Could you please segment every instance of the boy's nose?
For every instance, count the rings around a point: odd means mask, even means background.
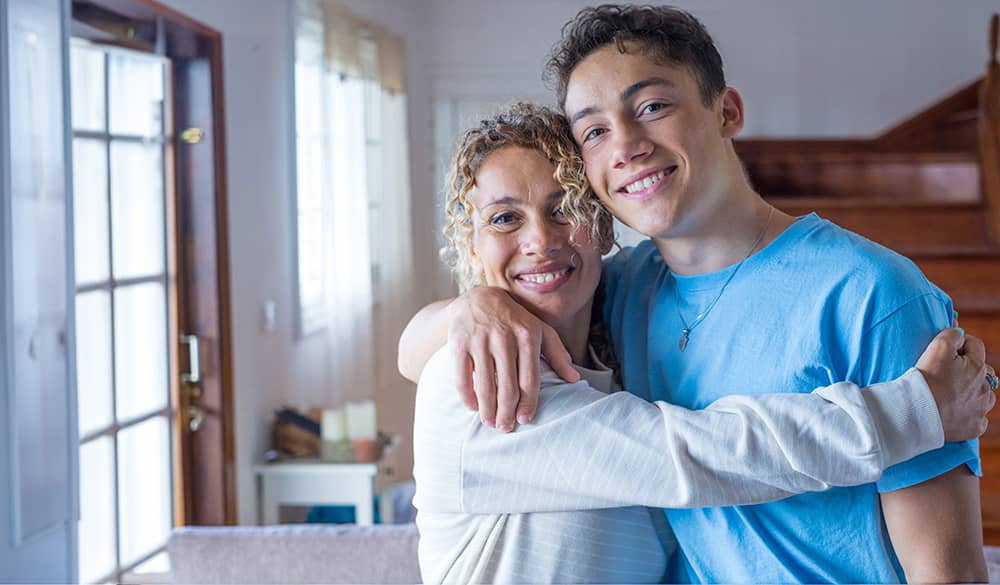
[[[631,124],[623,124],[614,135],[613,162],[614,168],[619,169],[627,167],[631,162],[641,160],[648,156],[652,151],[652,143]]]

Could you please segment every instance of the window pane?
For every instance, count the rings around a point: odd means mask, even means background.
[[[109,276],[107,162],[107,153],[106,144],[101,140],[73,139],[74,227],[75,271],[77,284],[83,284],[106,280]]]
[[[148,283],[115,289],[114,302],[116,409],[119,422],[165,407],[168,403],[166,327],[166,313],[165,292],[161,283]]]
[[[105,130],[105,102],[104,98],[105,82],[105,69],[104,54],[96,50],[75,46],[71,50],[71,81],[72,125],[74,130],[101,131]]]
[[[112,363],[110,294],[105,291],[95,291],[76,295],[76,351],[79,436],[84,436],[94,431],[110,425],[113,421],[112,398]]]
[[[322,194],[324,169],[329,167],[322,162],[323,148],[323,142],[321,138],[304,138],[300,137],[297,142],[297,203],[299,212],[322,210]]]
[[[108,71],[109,78],[110,125],[112,134],[122,134],[152,136],[160,136],[162,127],[162,114],[164,66],[161,60],[151,57],[112,51],[109,55]]]
[[[299,239],[298,243],[300,303],[303,308],[323,303],[323,279],[324,273],[322,217],[314,213],[301,213],[298,217]]]
[[[112,221],[113,273],[117,279],[159,274],[164,271],[164,243],[165,233],[162,152],[162,146],[113,141],[111,145],[112,205]]]
[[[118,481],[120,516],[119,520],[121,564],[125,565],[133,562],[165,544],[171,528],[171,481],[169,467],[169,445],[167,417],[156,417],[121,431],[118,435],[119,476]]]
[[[135,568],[132,572],[133,574],[158,573],[165,573],[170,571],[169,557],[167,552],[163,552],[153,557],[141,565]]]
[[[310,64],[299,62],[295,64],[296,131],[301,136],[322,136],[323,124],[322,108],[323,102],[323,67],[319,64]]]
[[[79,579],[81,583],[92,582],[111,573],[115,568],[115,532],[113,440],[109,437],[100,437],[81,446],[79,465],[80,491],[80,508],[81,518],[78,525],[79,547]]]

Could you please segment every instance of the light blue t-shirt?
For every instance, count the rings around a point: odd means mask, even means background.
[[[604,312],[623,371],[624,388],[648,400],[663,400],[691,409],[699,409],[730,393],[806,392],[844,380],[863,386],[894,379],[911,367],[938,330],[951,326],[951,299],[927,280],[910,260],[812,214],[799,219],[772,243],[745,261],[709,315],[694,329],[684,353],[678,347],[683,327],[678,308],[689,324],[715,298],[735,267],[692,277],[672,276],[655,246],[649,241],[625,250],[606,263]],[[762,505],[665,511],[680,543],[667,582],[891,583],[905,580],[882,518],[879,493],[915,485],[964,464],[980,476],[978,442],[953,443],[888,469],[878,483],[802,495]]]

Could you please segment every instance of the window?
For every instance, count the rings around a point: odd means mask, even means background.
[[[159,569],[165,564],[165,544],[173,524],[173,501],[170,363],[166,228],[168,222],[165,189],[165,100],[168,66],[163,58],[125,50],[97,48],[75,40],[71,49],[76,295],[77,375],[81,520],[79,524],[79,578],[81,582],[117,582],[136,567]]]

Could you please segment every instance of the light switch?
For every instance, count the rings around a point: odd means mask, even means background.
[[[262,307],[262,311],[261,326],[264,333],[270,333],[274,332],[276,324],[276,303],[272,300],[266,300]]]

